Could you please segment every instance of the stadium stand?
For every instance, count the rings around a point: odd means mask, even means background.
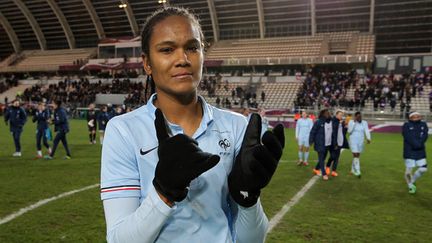
[[[257,39],[246,40],[224,41],[218,42],[211,48],[207,54],[206,59],[213,60],[233,58],[259,58],[276,57],[299,56],[315,56],[320,55],[322,43],[322,38],[318,37],[292,37],[290,38],[279,38]]]
[[[373,58],[374,52],[374,46],[375,40],[374,36],[366,33],[361,33],[357,31],[349,32],[320,33],[315,36],[285,37],[258,39],[230,40],[220,41],[214,44],[208,51],[206,57],[207,60],[218,60],[243,59],[262,59],[275,58],[285,59],[291,57],[298,57],[300,58],[313,57],[320,61],[325,62],[322,56],[347,55],[366,55]],[[299,59],[297,62],[301,62]]]
[[[4,61],[13,60],[7,65],[0,66],[0,71],[7,72],[18,72],[41,71],[58,71],[60,65],[73,65],[77,60],[81,60],[86,61],[90,58],[96,55],[96,48],[84,48],[80,49],[73,49],[51,50],[42,51],[40,50],[30,50],[24,51],[19,54],[15,56],[12,56]]]

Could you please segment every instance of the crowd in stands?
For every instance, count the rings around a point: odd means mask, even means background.
[[[361,109],[365,107],[366,101],[370,100],[373,104],[374,111],[384,110],[388,105],[393,112],[399,102],[401,110],[406,109],[409,111],[412,98],[424,95],[424,85],[432,85],[432,73],[415,73],[403,75],[375,75],[371,74],[365,75],[360,75],[354,71],[348,73],[330,72],[308,73],[305,79],[302,87],[298,92],[296,100],[294,105],[298,108],[305,107],[339,107],[347,109]],[[347,92],[349,88],[354,88],[354,94],[349,96]],[[429,96],[430,103],[432,111],[432,94],[425,94]]]
[[[9,89],[18,85],[18,77],[12,75],[9,77],[7,77],[3,80],[5,81],[0,81],[0,93],[2,93]]]
[[[214,76],[204,76],[203,80],[200,84],[200,89],[203,91],[207,91],[209,97],[216,97],[216,106],[230,109],[233,105],[238,106],[242,108],[258,108],[258,102],[256,90],[256,87],[251,85],[237,86],[234,88],[230,87],[228,80],[222,81],[222,77],[218,75]],[[216,91],[223,89],[226,93],[230,93],[231,97],[222,97],[216,95]],[[265,93],[263,90],[261,93],[261,101],[264,102],[265,98]]]
[[[73,108],[78,107],[85,107],[94,102],[96,98],[96,94],[127,94],[124,104],[127,106],[136,106],[144,102],[143,89],[143,84],[140,82],[134,83],[127,79],[119,80],[121,79],[113,79],[112,83],[104,84],[99,80],[100,82],[90,83],[88,79],[82,78],[79,80],[74,80],[66,79],[56,84],[51,84],[48,86],[35,85],[25,90],[21,98],[23,101],[32,102],[49,102],[55,100],[60,100],[65,104]]]

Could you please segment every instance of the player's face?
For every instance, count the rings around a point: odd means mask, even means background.
[[[149,58],[144,56],[144,68],[147,74],[151,74],[155,83],[158,94],[163,93],[173,96],[195,94],[202,76],[203,58],[203,47],[199,28],[187,18],[179,16],[170,16],[154,26],[153,32],[150,41],[150,53]]]
[[[336,118],[339,120],[342,120],[343,119],[343,115],[345,115],[341,112],[340,112],[336,114]]]
[[[302,113],[302,117],[305,118],[307,118],[307,113],[303,111]]]
[[[41,111],[45,110],[45,105],[43,104],[39,104],[38,106],[38,110]]]
[[[414,121],[418,121],[421,120],[421,116],[419,115],[415,115],[411,116],[410,120]]]
[[[13,104],[14,107],[19,107],[20,104],[19,101],[14,101]]]
[[[362,119],[362,118],[361,114],[356,115],[355,117],[357,121],[361,121]]]

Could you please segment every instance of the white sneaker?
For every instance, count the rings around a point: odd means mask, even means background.
[[[15,152],[15,154],[14,152],[12,156],[15,157],[21,157],[22,156],[21,152]]]

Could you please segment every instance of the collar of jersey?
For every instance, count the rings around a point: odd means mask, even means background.
[[[193,136],[194,139],[196,139],[202,135],[206,131],[208,126],[213,122],[213,111],[210,106],[210,105],[207,104],[205,100],[202,96],[198,96],[198,98],[202,105],[203,111],[203,118],[201,122],[200,127],[198,128]],[[155,118],[155,112],[157,108],[154,106],[153,102],[156,98],[157,93],[153,93],[147,102],[146,107],[150,115],[154,120]],[[181,129],[177,124],[174,124],[167,121],[170,127],[174,134],[172,135],[176,135]]]

